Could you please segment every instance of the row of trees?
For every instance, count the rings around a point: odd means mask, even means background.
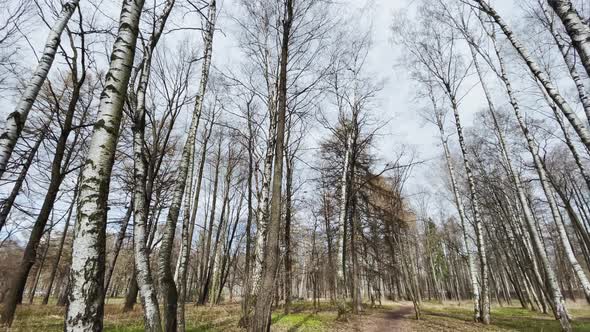
[[[230,16],[240,51],[239,66],[213,66],[220,10],[216,1],[169,0],[156,4],[124,0],[115,30],[99,8],[76,1],[63,2],[59,9],[37,2],[7,3],[8,14],[0,47],[10,49],[19,39],[35,7],[49,27],[49,37],[30,80],[24,80],[15,111],[9,114],[0,138],[0,177],[8,189],[0,213],[1,254],[6,257],[0,282],[1,323],[11,326],[18,304],[40,295],[46,305],[52,296],[66,306],[65,329],[69,331],[101,330],[106,298],[125,296],[124,310],[132,309],[139,294],[146,331],[186,330],[185,303],[213,304],[240,299],[242,311],[241,326],[251,331],[270,330],[272,310],[280,306],[288,314],[294,299],[328,299],[338,306],[339,315],[360,314],[364,301],[411,300],[419,320],[422,299],[473,301],[474,319],[489,325],[491,301],[510,304],[515,297],[523,307],[552,313],[565,331],[571,328],[564,295],[590,297],[588,274],[590,252],[587,161],[590,135],[582,110],[590,124],[587,82],[590,73],[589,28],[582,4],[556,0],[523,2],[528,35],[552,47],[532,51],[487,0],[430,1],[418,4],[411,16],[397,16],[392,29],[394,44],[404,52],[403,61],[418,88],[416,117],[422,116],[438,128],[442,150],[442,194],[455,210],[433,215],[434,195],[411,200],[405,196],[405,184],[417,164],[413,153],[396,146],[380,158],[377,148],[385,122],[378,114],[377,96],[383,87],[368,69],[372,32],[361,19],[368,9],[351,10],[351,14],[332,15],[343,6],[320,0],[239,1]],[[472,128],[462,126],[470,97],[478,92],[484,102]],[[308,141],[315,121],[324,134],[319,145]],[[105,60],[105,45],[112,49]],[[194,42],[197,30],[202,40]]]

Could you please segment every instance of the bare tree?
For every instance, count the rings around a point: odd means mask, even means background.
[[[46,79],[52,65],[61,42],[61,36],[69,21],[78,6],[79,0],[72,0],[63,4],[61,13],[52,27],[48,36],[42,56],[39,61],[37,67],[20,98],[15,111],[9,114],[3,129],[0,133],[0,179],[6,170],[6,168],[9,160],[18,139],[25,125],[29,113]]]
[[[80,181],[80,190],[76,225],[74,229],[74,237],[68,301],[64,331],[102,330],[103,325],[104,291],[103,287],[104,271],[105,226],[107,214],[107,200],[111,174],[125,99],[135,52],[140,18],[144,0],[132,1],[127,0],[123,2],[116,41],[113,45],[111,60],[104,87],[100,100],[99,113],[93,132]]]

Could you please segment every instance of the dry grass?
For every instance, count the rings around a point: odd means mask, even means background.
[[[560,331],[558,322],[549,315],[533,312],[512,306],[506,307],[494,306],[492,310],[492,325],[485,326],[471,321],[471,303],[424,303],[422,320],[416,321],[411,303],[384,302],[381,306],[371,308],[367,307],[359,317],[349,316],[347,321],[337,321],[337,308],[328,302],[321,302],[318,308],[314,308],[310,302],[293,303],[291,315],[284,315],[281,309],[273,314],[273,331],[380,331],[393,329],[397,331],[541,331],[545,332]],[[198,306],[186,304],[187,320],[187,331],[197,332],[208,331],[242,331],[238,326],[240,314],[240,304],[227,304],[216,306]],[[25,304],[18,308],[12,331],[62,331],[64,308],[53,305]],[[133,311],[122,313],[120,300],[110,299],[105,306],[104,326],[106,331],[133,332],[143,331],[143,320],[141,306],[137,305]],[[570,313],[574,319],[573,325],[574,331],[590,331],[590,307],[582,301],[569,304]]]

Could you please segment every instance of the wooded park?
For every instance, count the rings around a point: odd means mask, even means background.
[[[586,0],[99,0],[0,0],[0,329],[7,331],[250,331],[590,331],[590,2]]]

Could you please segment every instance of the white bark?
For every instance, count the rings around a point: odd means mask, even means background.
[[[147,223],[150,203],[147,193],[146,183],[148,170],[145,148],[145,137],[146,93],[150,78],[153,53],[162,33],[167,20],[175,2],[174,0],[168,0],[163,10],[154,23],[153,32],[144,48],[143,58],[141,64],[140,75],[136,97],[134,113],[133,139],[134,173],[134,254],[137,283],[143,309],[145,331],[162,331],[159,307],[150,267],[149,250],[146,245],[148,229]]]
[[[47,77],[53,62],[60,43],[62,33],[66,27],[68,22],[78,5],[80,0],[71,0],[63,4],[61,12],[51,29],[47,38],[43,53],[34,72],[18,102],[15,110],[8,115],[4,127],[0,133],[0,178],[2,178],[14,148],[21,133],[24,127],[29,113]]]
[[[472,255],[469,248],[469,244],[466,225],[466,219],[463,202],[459,192],[454,169],[451,158],[445,131],[441,116],[437,113],[435,116],[440,133],[441,140],[448,169],[456,207],[459,215],[462,231],[464,245],[467,256],[473,298],[474,312],[474,320],[479,321],[481,317],[480,306],[479,308],[480,298],[480,290],[477,278],[478,272]],[[438,112],[436,105],[433,99],[433,104],[436,112]]]
[[[344,251],[345,235],[344,231],[348,213],[347,212],[349,192],[349,177],[350,167],[352,136],[347,132],[345,146],[345,155],[341,180],[341,195],[340,208],[338,222],[338,226],[339,228],[336,255],[336,262],[335,266],[337,279],[335,287],[339,288],[344,288],[344,257],[345,253]]]
[[[127,0],[123,2],[117,38],[113,46],[109,70],[106,75],[104,88],[100,98],[99,113],[93,131],[88,150],[88,154],[81,177],[77,219],[74,236],[70,274],[69,302],[65,316],[65,331],[102,331],[104,296],[103,284],[104,272],[104,259],[105,235],[109,186],[115,151],[126,93],[135,52],[139,22],[144,0]]]
[[[483,228],[479,210],[479,203],[477,198],[475,184],[469,160],[467,156],[468,154],[463,135],[463,130],[461,125],[457,101],[451,96],[451,103],[458,137],[459,145],[461,150],[471,198],[472,204],[476,242],[480,264],[480,268],[481,272],[480,276],[481,304],[481,318],[484,324],[489,324],[490,307],[489,298],[489,282],[488,280],[489,270],[486,253],[485,242],[483,234]]]
[[[480,5],[480,9],[489,15],[501,29],[521,57],[525,62],[533,74],[541,83],[548,94],[571,124],[586,147],[590,150],[590,133],[588,129],[578,117],[575,112],[565,99],[561,95],[551,81],[548,76],[531,56],[528,51],[520,41],[516,37],[511,29],[497,12],[484,0],[474,0]]]
[[[212,55],[213,38],[215,29],[216,17],[216,0],[211,0],[208,7],[208,17],[204,34],[204,48],[202,69],[198,93],[196,99],[188,134],[183,150],[177,177],[174,186],[174,193],[168,214],[161,246],[158,265],[160,282],[163,291],[164,317],[166,329],[172,329],[175,324],[176,320],[177,293],[170,267],[170,262],[177,223],[187,181],[189,168],[192,163],[192,157],[194,153],[197,129],[203,108],[203,103],[208,81]]]
[[[561,39],[558,34],[546,10],[542,10],[549,30],[565,62],[571,77],[576,87],[580,101],[582,105],[588,121],[590,122],[590,97],[588,96],[588,92],[582,79],[577,71],[575,62],[574,57],[569,54],[568,48]]]
[[[567,32],[571,39],[573,45],[580,57],[580,59],[588,75],[590,76],[590,26],[585,22],[583,20],[574,7],[571,0],[549,0],[547,1],[561,20]]]
[[[257,208],[257,226],[255,238],[254,259],[253,258],[254,265],[252,277],[252,289],[257,290],[262,276],[263,249],[265,244],[266,230],[269,214],[270,184],[272,175],[273,157],[273,152],[275,143],[276,127],[274,100],[274,93],[271,92],[269,99],[269,116],[270,120],[268,136],[268,140],[263,171],[262,184],[260,198]]]
[[[187,216],[185,216],[185,223],[183,223],[183,231],[180,255],[180,260],[177,272],[179,276],[175,276],[176,283],[179,283],[179,296],[180,306],[177,314],[178,326],[178,330],[181,332],[185,330],[185,316],[184,303],[186,296],[187,287],[186,283],[188,266],[190,261],[190,256],[192,248],[192,242],[197,211],[199,205],[199,201],[204,169],[207,153],[207,148],[209,140],[211,136],[214,119],[210,119],[210,124],[201,149],[200,163],[197,178],[197,184],[194,190],[194,198],[190,220],[189,219],[190,225],[187,230],[186,220]]]
[[[528,208],[528,204],[523,190],[521,189],[519,193],[519,200],[527,204],[522,204],[526,222],[533,245],[542,265],[546,278],[553,305],[555,318],[559,320],[563,330],[569,331],[571,328],[565,302],[557,281],[556,275],[547,256],[544,245],[537,231],[532,211]],[[534,158],[538,158],[535,142],[530,134],[522,116],[519,105],[512,90],[511,84],[508,78],[504,64],[503,58],[496,46],[495,39],[493,43],[500,67],[500,77],[504,84],[511,104],[520,127],[526,139],[528,148]],[[519,181],[518,177],[514,177],[517,188],[522,186]]]
[[[582,286],[586,299],[590,302],[590,282],[586,274],[582,268],[573,251],[564,223],[563,219],[561,216],[557,202],[554,197],[550,182],[545,165],[538,154],[538,147],[535,141],[535,143],[530,149],[537,151],[536,155],[533,155],[533,160],[537,169],[543,191],[548,201],[552,215],[558,231],[559,237],[562,243],[566,257],[571,265]],[[583,165],[579,160],[577,153],[574,153],[574,158],[578,164]],[[586,178],[585,170],[582,166],[580,169],[584,178]],[[554,106],[549,99],[548,101],[550,107],[554,108]],[[564,127],[564,135],[568,135]],[[574,146],[572,152],[576,152]],[[559,118],[560,126],[562,122]]]

